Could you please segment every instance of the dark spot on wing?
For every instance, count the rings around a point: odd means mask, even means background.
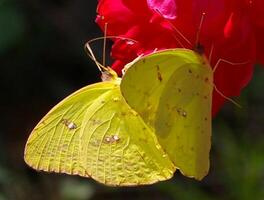
[[[92,124],[92,125],[96,126],[94,125],[100,125],[102,122],[103,121],[99,119],[95,119],[93,118],[89,120]]]
[[[121,116],[124,116],[122,117],[126,116],[127,113],[125,112],[121,112]]]
[[[157,73],[158,77],[158,80],[161,82],[163,78],[162,77],[161,73],[159,72]]]
[[[161,72],[160,74],[160,69],[159,65],[156,65],[157,73],[157,77],[160,82],[161,82],[163,78],[162,77]]]
[[[176,110],[179,115],[185,118],[187,117],[187,112],[181,108],[177,108],[177,110]]]
[[[144,95],[148,97],[150,95],[149,92],[145,91],[144,90]]]

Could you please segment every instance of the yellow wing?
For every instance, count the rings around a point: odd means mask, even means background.
[[[154,53],[142,58],[126,67],[127,68],[121,84],[121,91],[128,104],[137,112],[152,129],[156,134],[161,145],[177,168],[185,175],[189,177],[193,177],[200,180],[208,173],[209,165],[209,155],[211,143],[211,107],[213,84],[213,74],[211,68],[201,56],[190,50],[178,49],[173,49]]]
[[[200,180],[208,173],[209,167],[209,155],[211,144],[211,113],[212,91],[212,85],[205,83],[206,75],[206,68],[199,66],[194,66],[197,64],[187,64],[176,70],[167,83],[161,96],[158,107],[154,126],[160,142],[163,147],[170,156],[177,167],[185,175],[189,177],[194,177]],[[188,72],[192,69],[192,73]]]
[[[120,92],[119,82],[113,81],[94,84],[86,87],[78,91],[64,100],[52,109],[40,122],[32,132],[28,140],[25,151],[25,160],[28,165],[38,170],[43,170],[49,172],[55,172],[80,175],[86,177],[91,177],[97,181],[109,185],[118,185],[122,186],[131,185],[149,184],[171,178],[175,170],[175,168],[158,143],[156,137],[140,117],[125,102]]]

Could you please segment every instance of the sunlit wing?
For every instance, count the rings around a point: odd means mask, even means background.
[[[213,84],[213,73],[210,67],[204,59],[199,55],[191,50],[179,49],[173,49],[154,53],[150,55],[143,57],[132,63],[127,65],[125,74],[121,83],[121,91],[128,104],[137,112],[152,129],[158,138],[161,145],[177,168],[185,175],[189,177],[193,177],[200,180],[208,173],[209,165],[209,155],[211,143],[211,108]]]
[[[76,92],[68,97],[52,109],[39,123],[32,132],[28,140],[25,151],[25,160],[27,164],[35,169],[45,171],[80,175],[86,177],[91,177],[97,181],[109,185],[121,185],[119,186],[149,184],[171,178],[175,170],[175,167],[158,143],[155,135],[136,112],[131,109],[124,100],[121,94],[118,81],[110,81],[94,84],[86,87]]]

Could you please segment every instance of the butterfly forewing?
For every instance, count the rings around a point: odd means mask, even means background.
[[[213,77],[211,68],[201,56],[191,50],[179,49],[173,49],[154,53],[143,57],[131,65],[128,65],[126,72],[121,83],[121,91],[128,104],[137,112],[152,129],[158,138],[161,145],[169,155],[171,160],[180,171],[187,176],[199,179],[203,178],[207,173],[209,165],[209,156],[211,128],[211,105],[213,84],[212,81]],[[203,136],[200,132],[206,132]]]
[[[173,73],[166,85],[161,95],[158,107],[154,126],[161,145],[170,156],[173,162],[181,171],[184,175],[198,179],[202,179],[208,172],[209,166],[209,155],[211,143],[211,113],[212,91],[212,85],[209,81],[209,76],[211,80],[210,70],[206,67],[202,67],[196,64],[188,64],[180,67]]]

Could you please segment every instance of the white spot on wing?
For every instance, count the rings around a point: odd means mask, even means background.
[[[115,141],[119,141],[121,139],[116,135],[114,135],[113,138]]]
[[[183,117],[187,117],[187,112],[181,108],[178,108],[177,111],[177,113]]]
[[[119,141],[120,139],[118,135],[110,135],[112,136],[107,136],[104,138],[104,142],[108,144],[111,144]]]
[[[117,97],[113,98],[114,103],[115,102],[118,102],[120,99]]]
[[[74,122],[70,121],[67,119],[63,119],[62,122],[65,126],[68,126],[66,127],[70,130],[72,130],[77,128],[77,126]]]
[[[72,122],[71,121],[68,125],[68,127],[70,130],[75,129],[77,128],[76,124]]]

